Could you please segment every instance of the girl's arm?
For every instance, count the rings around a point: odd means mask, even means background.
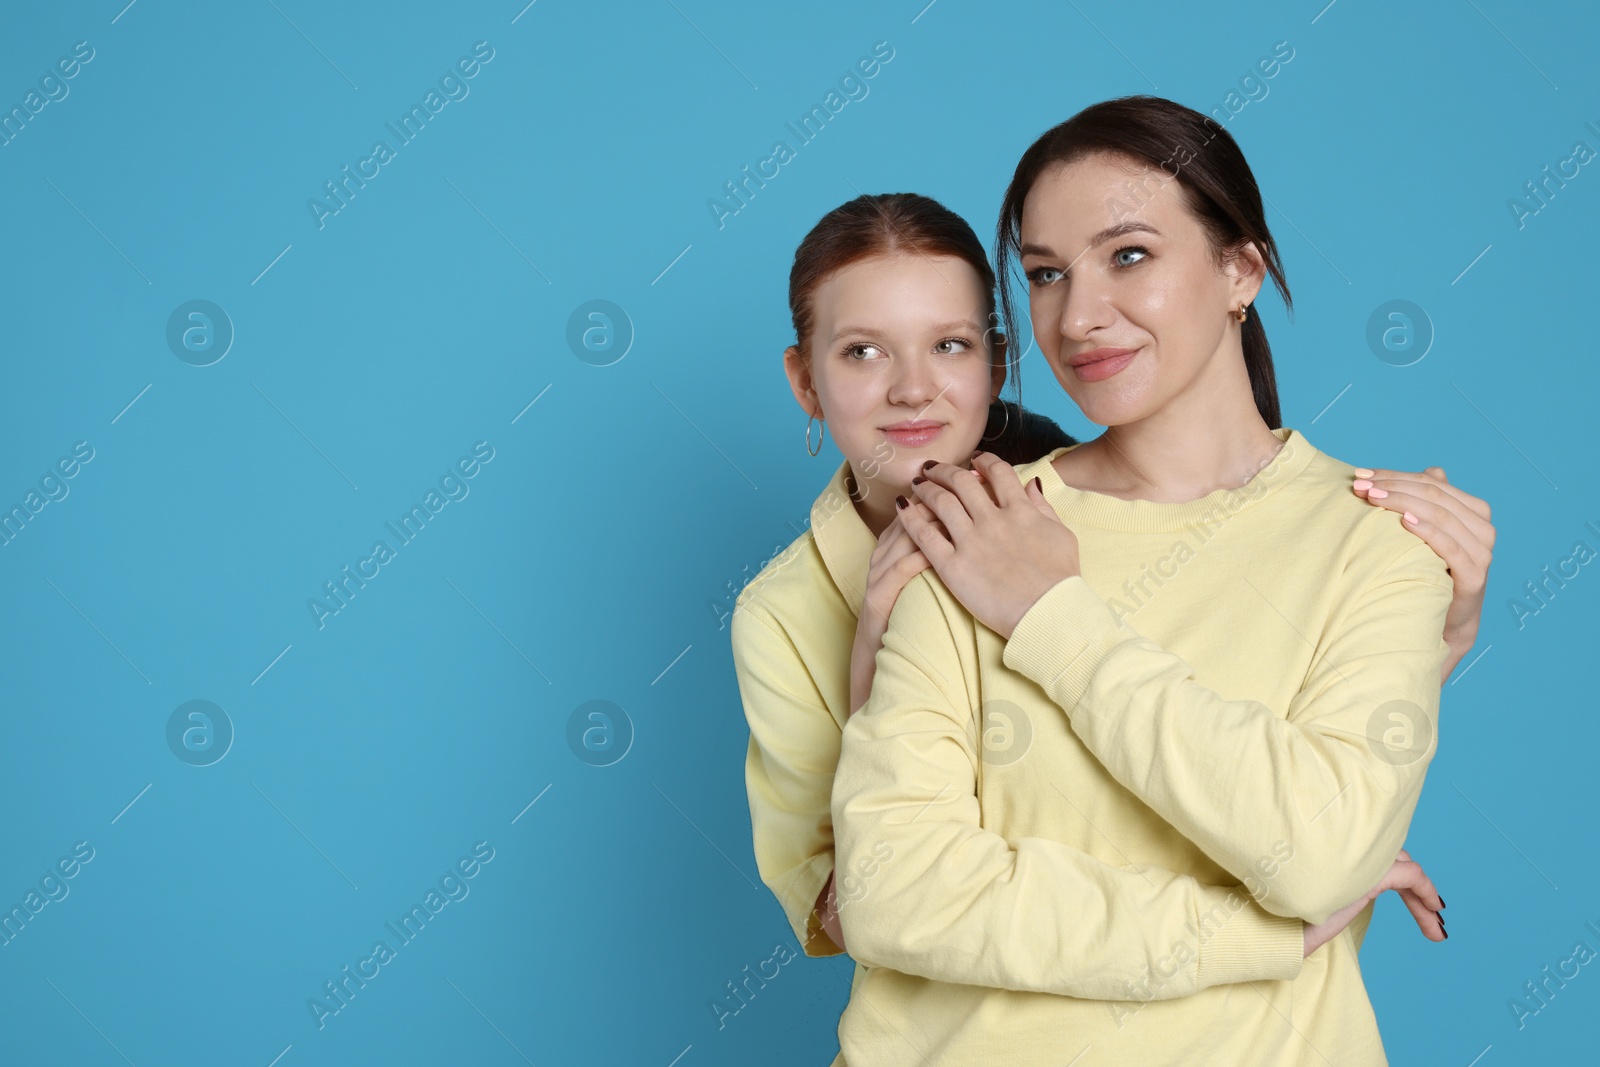
[[[1446,562],[1455,586],[1444,628],[1444,638],[1450,650],[1440,674],[1443,683],[1475,643],[1481,619],[1487,576],[1496,535],[1488,503],[1451,485],[1443,468],[1431,467],[1420,473],[1386,470],[1357,469],[1352,490],[1372,504],[1401,514],[1407,527],[1424,540]]]
[[[742,598],[736,605],[729,627],[740,693],[750,731],[745,770],[755,856],[760,877],[778,899],[804,952],[810,956],[839,955],[843,947],[831,939],[818,907],[834,870],[834,856],[830,796],[840,748],[840,729],[793,644],[766,611]]]
[[[959,532],[955,541],[928,536],[932,521],[909,509],[900,518],[953,593],[980,619],[1007,639],[1005,665],[1034,680],[1066,712],[1073,729],[1113,776],[1229,872],[1242,878],[1276,841],[1290,841],[1297,852],[1264,907],[1319,923],[1377,883],[1401,847],[1434,747],[1439,696],[1437,680],[1446,651],[1441,634],[1453,584],[1441,559],[1422,541],[1385,559],[1366,551],[1356,561],[1368,571],[1351,579],[1359,592],[1321,635],[1305,682],[1286,710],[1249,700],[1230,700],[1196,682],[1186,662],[1125,626],[1077,572],[1075,539],[1057,519],[1043,517],[1008,468],[985,466],[999,504],[965,471],[928,474],[958,488],[939,497],[943,526]],[[1019,613],[1014,604],[1018,583],[1038,580],[1037,568],[1060,563],[1069,553],[1071,569]],[[1421,749],[1395,755],[1372,737],[1380,737],[1397,728],[1421,740]],[[968,525],[948,507],[959,493],[972,520]],[[988,601],[989,618],[973,604]]]

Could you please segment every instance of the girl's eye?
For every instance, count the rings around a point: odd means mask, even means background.
[[[1040,267],[1026,273],[1028,280],[1035,285],[1047,285],[1052,284],[1064,276],[1062,271],[1052,267]]]
[[[847,346],[843,353],[847,358],[858,361],[863,361],[882,357],[882,352],[878,346],[868,343],[858,343]]]
[[[970,350],[974,347],[972,343],[962,338],[947,338],[935,344],[935,351],[940,354],[958,354]]]
[[[1129,246],[1118,249],[1113,255],[1113,260],[1118,266],[1125,267],[1131,266],[1139,262],[1149,254],[1147,250],[1138,246]]]

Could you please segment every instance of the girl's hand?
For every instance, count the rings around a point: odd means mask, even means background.
[[[926,467],[911,488],[918,498],[900,511],[900,522],[949,589],[974,617],[1008,640],[1023,615],[1046,592],[1063,579],[1081,574],[1077,539],[1045,500],[1037,480],[1021,485],[1013,467],[989,453],[975,453],[972,470],[941,463]]]
[[[1386,890],[1396,890],[1410,911],[1424,936],[1433,941],[1441,941],[1448,937],[1440,911],[1446,906],[1431,881],[1405,850],[1400,850],[1395,862],[1379,884],[1363,897],[1335,913],[1322,923],[1304,928],[1304,956],[1309,955],[1344,930],[1357,914]]]
[[[1431,467],[1420,473],[1358,469],[1352,489],[1372,504],[1402,514],[1404,525],[1417,534],[1446,562],[1454,581],[1454,596],[1449,608],[1443,633],[1450,652],[1441,672],[1441,685],[1477,640],[1495,534],[1488,503],[1449,484],[1444,469]]]
[[[839,906],[834,887],[834,874],[830,872],[828,879],[819,895],[816,908],[821,926],[836,946],[848,952],[845,942],[839,917]]]
[[[928,566],[927,560],[910,537],[897,516],[880,534],[877,545],[870,559],[864,599],[852,650],[850,673],[850,714],[864,706],[870,694],[875,668],[875,657],[887,627],[888,617],[902,589],[913,576]]]

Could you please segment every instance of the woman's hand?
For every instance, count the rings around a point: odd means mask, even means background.
[[[1431,881],[1405,850],[1400,850],[1395,862],[1378,885],[1361,898],[1335,913],[1322,923],[1304,928],[1304,956],[1309,955],[1344,930],[1357,914],[1386,890],[1396,890],[1410,911],[1424,936],[1433,941],[1440,941],[1448,938],[1441,912],[1445,905]]]
[[[928,562],[910,537],[897,516],[882,532],[870,560],[864,599],[852,650],[850,670],[850,714],[864,706],[870,694],[876,655],[887,627],[888,617],[904,585],[916,574],[928,566]]]
[[[1047,503],[1037,479],[1022,487],[1013,467],[989,453],[975,453],[972,470],[941,463],[926,467],[912,487],[918,499],[900,510],[900,522],[949,589],[974,617],[1008,640],[1023,615],[1046,592],[1063,579],[1081,574],[1077,538]]]
[[[1420,473],[1358,469],[1352,490],[1372,504],[1402,514],[1404,525],[1418,535],[1446,562],[1454,581],[1454,596],[1449,607],[1443,635],[1450,652],[1441,672],[1441,685],[1475,643],[1478,632],[1495,535],[1488,503],[1449,484],[1444,470],[1433,466]]]

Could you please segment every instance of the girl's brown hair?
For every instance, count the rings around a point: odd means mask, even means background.
[[[1292,301],[1275,241],[1267,225],[1257,183],[1238,145],[1214,119],[1167,99],[1141,95],[1095,103],[1045,133],[1022,156],[1003,200],[997,231],[996,263],[1006,327],[1014,338],[1017,312],[1008,283],[1020,260],[1020,231],[1024,201],[1037,179],[1047,171],[1097,153],[1117,155],[1161,169],[1181,187],[1188,208],[1204,228],[1219,264],[1247,242],[1256,245],[1287,309],[1292,310]],[[1270,429],[1280,428],[1282,420],[1270,347],[1258,312],[1251,310],[1242,328],[1242,349],[1256,407]]]

